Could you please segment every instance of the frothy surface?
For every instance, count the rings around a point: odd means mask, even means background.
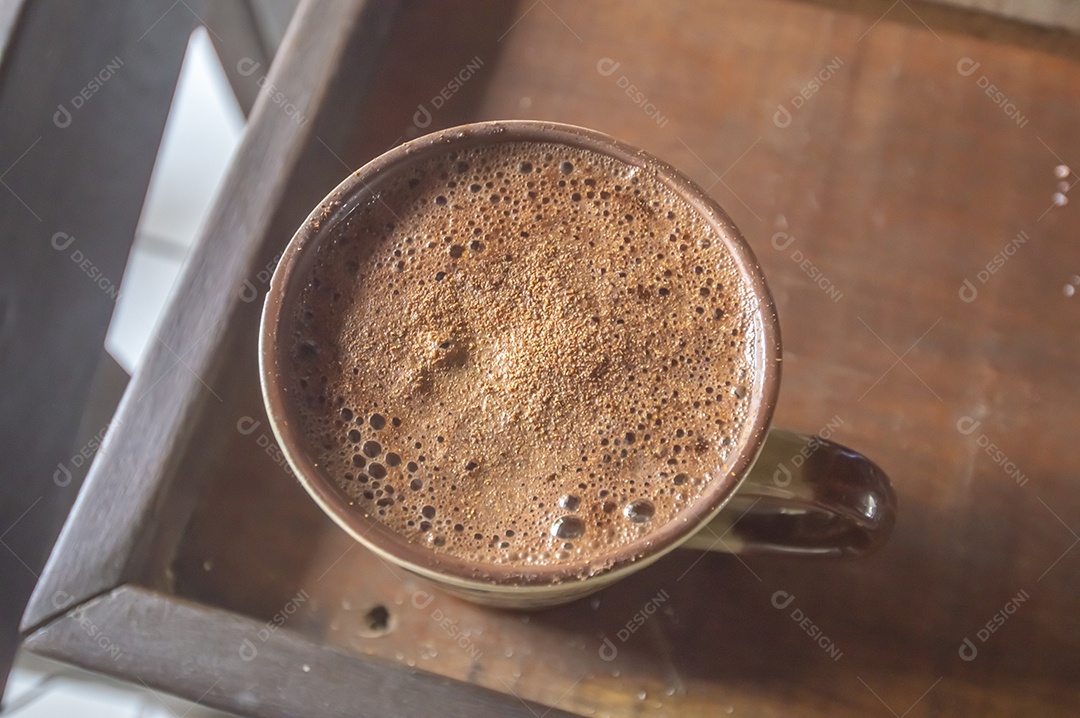
[[[696,500],[710,480],[724,476],[739,446],[752,399],[757,304],[723,241],[699,213],[647,170],[589,151],[556,144],[507,142],[448,151],[416,162],[386,180],[323,241],[284,338],[292,364],[287,384],[307,450],[349,496],[355,508],[416,543],[472,561],[521,567],[601,558],[658,528]]]

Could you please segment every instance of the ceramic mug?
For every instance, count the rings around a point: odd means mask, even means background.
[[[756,258],[728,216],[702,189],[672,167],[642,151],[596,131],[568,125],[536,121],[492,121],[448,129],[413,140],[383,154],[349,176],[317,206],[291,240],[274,273],[262,315],[259,346],[261,385],[269,420],[281,448],[300,482],[328,515],[350,535],[380,557],[469,600],[505,607],[530,608],[562,603],[586,596],[652,563],[679,546],[735,553],[754,552],[855,557],[871,552],[886,540],[895,520],[896,501],[888,476],[867,458],[825,438],[770,428],[780,382],[781,346],[775,306]],[[417,544],[352,507],[346,494],[318,466],[318,459],[306,451],[296,427],[297,418],[286,400],[284,374],[290,366],[284,339],[317,245],[360,203],[378,191],[380,181],[431,155],[465,147],[502,142],[540,142],[586,149],[640,168],[686,200],[722,237],[736,262],[743,282],[756,297],[756,365],[750,385],[751,404],[744,429],[723,473],[705,486],[700,497],[669,521],[587,566],[560,562],[522,568],[467,560]]]

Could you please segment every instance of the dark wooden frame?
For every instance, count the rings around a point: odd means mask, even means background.
[[[236,301],[243,283],[272,261],[273,251],[344,172],[339,155],[347,157],[353,108],[364,103],[397,7],[389,2],[305,1],[283,44],[279,63],[259,70],[307,119],[301,125],[263,94],[255,105],[247,134],[197,250],[180,282],[183,301],[171,305],[158,342],[129,386],[118,414],[118,428],[94,465],[83,492],[35,592],[22,624],[28,649],[229,710],[264,715],[431,715],[561,715],[559,711],[528,705],[511,696],[376,659],[352,655],[289,631],[277,631],[259,646],[260,666],[270,666],[271,675],[259,677],[260,694],[254,695],[252,667],[237,654],[237,646],[266,624],[251,618],[174,596],[166,585],[146,585],[147,576],[168,576],[165,561],[190,515],[201,485],[198,472],[177,472],[178,456],[199,441],[212,449],[218,433],[232,429],[232,419],[204,411],[220,400],[214,388],[228,358],[229,333],[256,313],[257,306]],[[990,32],[984,34],[1022,44],[1042,33],[1026,30],[1018,35]],[[130,641],[118,656],[101,642],[116,634]],[[1075,37],[1052,48],[1064,55],[1074,56]],[[865,2],[875,17],[891,4]],[[939,10],[934,19],[961,17],[955,10]]]

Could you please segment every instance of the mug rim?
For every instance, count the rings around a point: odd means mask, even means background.
[[[353,538],[383,558],[436,581],[469,588],[488,589],[534,587],[548,589],[559,583],[573,583],[623,572],[637,562],[643,566],[681,544],[716,515],[735,492],[759,454],[772,420],[779,389],[781,355],[779,325],[775,304],[753,251],[727,214],[703,189],[674,167],[640,149],[598,131],[567,124],[533,120],[493,120],[444,129],[394,147],[348,175],[311,212],[293,236],[278,262],[264,303],[259,332],[260,383],[268,419],[281,450],[302,485],[328,516]],[[283,370],[287,360],[278,331],[290,322],[299,287],[289,291],[298,276],[298,265],[305,256],[312,257],[319,241],[352,212],[359,200],[371,194],[370,185],[418,160],[459,147],[497,142],[530,142],[560,144],[609,156],[623,163],[647,169],[703,217],[725,243],[739,271],[740,279],[756,299],[757,352],[755,372],[757,381],[738,451],[725,462],[726,474],[714,477],[696,500],[664,524],[614,550],[589,559],[530,566],[484,563],[437,551],[414,542],[349,505],[349,499],[333,479],[322,472],[308,454],[291,418]]]

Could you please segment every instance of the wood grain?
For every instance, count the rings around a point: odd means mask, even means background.
[[[386,715],[386,708],[393,705],[393,715],[402,718],[428,718],[436,705],[444,716],[493,715],[524,718],[541,714],[562,718],[570,714],[522,701],[512,695],[476,689],[462,690],[457,683],[420,670],[404,669],[389,662],[356,657],[340,651],[327,650],[296,632],[271,632],[257,621],[182,601],[140,587],[125,586],[103,597],[92,599],[28,637],[26,648],[60,660],[78,663],[102,673],[136,680],[142,687],[192,695],[201,705],[280,718],[302,715],[321,715],[335,718]],[[177,671],[177,656],[182,656],[183,671]]]
[[[485,609],[444,595],[376,559],[334,528],[275,459],[255,377],[255,312],[241,307],[199,355],[222,399],[190,405],[182,419],[198,439],[159,446],[149,476],[177,476],[162,498],[188,483],[193,511],[176,510],[183,530],[159,529],[151,558],[111,580],[131,579],[219,611],[222,626],[242,615],[263,623],[281,617],[282,631],[324,648],[296,654],[293,664],[326,652],[398,664],[580,714],[811,716],[1074,715],[1079,701],[1080,627],[1073,599],[1080,585],[1080,494],[1077,490],[1080,299],[1063,291],[1080,269],[1075,203],[1053,207],[1057,164],[1079,164],[1080,66],[1066,57],[914,20],[843,12],[822,4],[790,2],[545,3],[411,3],[396,22],[383,52],[372,57],[370,97],[339,112],[338,134],[291,138],[299,144],[324,139],[352,167],[414,134],[472,120],[527,116],[593,126],[646,149],[687,172],[727,208],[758,254],[777,300],[785,343],[785,373],[777,424],[810,433],[834,424],[833,439],[863,450],[892,475],[900,506],[896,534],[881,554],[855,563],[677,553],[590,600],[530,615]],[[209,241],[172,320],[198,324],[205,303],[195,292],[222,291],[224,270],[253,269],[283,247],[291,214],[280,212],[277,230],[250,233],[259,249],[242,248],[237,228],[228,251],[246,252],[242,264]],[[416,114],[477,56],[484,64],[419,128]],[[251,686],[268,691],[294,676],[282,667],[257,672]],[[237,171],[230,208],[281,196],[243,196],[252,175]],[[983,283],[977,274],[1022,232],[1027,237]],[[984,91],[982,79],[1000,89],[1022,124]],[[296,693],[292,710],[317,715],[308,693]],[[318,195],[331,172],[314,172],[305,196]],[[101,480],[130,473],[118,458]],[[973,302],[960,298],[965,278],[979,291]],[[309,166],[287,165],[295,188]],[[36,646],[59,650],[45,632]],[[161,682],[192,696],[192,685]],[[176,385],[172,398],[199,388]],[[968,638],[978,655],[960,654]]]
[[[779,423],[810,431],[839,422],[836,438],[864,450],[894,475],[902,509],[896,536],[883,553],[865,562],[823,563],[756,559],[751,567],[720,556],[679,555],[588,602],[527,617],[494,613],[440,595],[431,608],[417,609],[413,598],[429,589],[354,547],[312,510],[293,543],[272,528],[257,529],[252,543],[285,545],[301,581],[282,585],[246,551],[225,551],[227,531],[210,527],[217,509],[196,517],[177,563],[178,589],[241,611],[256,604],[267,618],[302,587],[319,600],[315,631],[337,646],[418,665],[498,689],[506,682],[522,695],[580,712],[642,710],[677,715],[729,706],[748,714],[865,715],[911,712],[912,716],[1024,710],[1066,715],[1075,703],[1077,631],[1069,593],[1077,578],[1068,557],[1038,580],[1072,542],[1080,505],[1059,465],[1078,417],[1065,406],[1049,407],[1039,395],[1075,392],[1075,309],[1062,292],[1075,222],[1067,206],[1040,217],[1056,188],[1054,154],[1077,153],[1065,127],[1080,107],[1063,105],[1079,70],[1070,62],[972,38],[796,4],[620,6],[620,14],[553,3],[534,6],[507,35],[480,92],[449,101],[430,129],[473,119],[528,117],[574,122],[608,131],[677,164],[727,207],[759,253],[779,303],[787,356]],[[437,44],[456,10],[418,6],[404,20],[380,70],[370,119],[359,123],[353,164],[408,135],[415,103],[438,92],[441,78],[409,72],[407,59],[444,53],[451,74],[477,52]],[[216,484],[207,506],[304,502],[301,492],[266,465],[253,488]],[[962,302],[958,289],[1022,230],[1032,243],[987,283],[975,303]],[[659,617],[629,639],[611,664],[599,656],[604,636],[617,641],[619,628],[662,590],[670,595]],[[1030,120],[1019,128],[977,85],[986,72]],[[1031,597],[999,632],[982,644],[976,632],[1022,590]],[[1029,480],[1021,487],[978,446],[983,434],[993,438]],[[378,604],[388,608],[397,628],[386,635],[368,638],[367,613]],[[807,82],[839,57],[841,65],[799,109],[790,102]],[[797,609],[843,654],[835,662],[790,616]],[[430,617],[434,608],[472,632],[464,649]],[[664,120],[649,116],[619,84],[639,87]],[[831,296],[807,276],[807,260],[838,290]],[[979,656],[968,664],[958,653],[965,636],[978,643]],[[976,435],[964,436],[955,426],[966,415],[983,421]],[[963,77],[956,64],[967,56],[986,68]],[[787,128],[772,122],[781,102],[794,113]],[[229,575],[258,576],[247,597]],[[778,590],[796,597],[784,612],[771,603]],[[610,77],[596,70],[603,57],[621,63]],[[200,567],[203,555],[214,555],[210,573]],[[1043,501],[1072,524],[1061,526]],[[679,52],[662,52],[678,37]]]

